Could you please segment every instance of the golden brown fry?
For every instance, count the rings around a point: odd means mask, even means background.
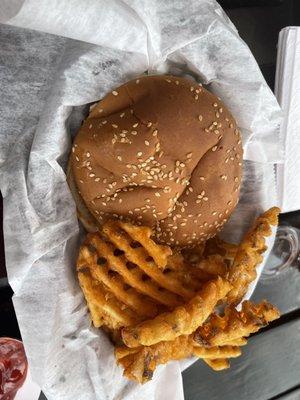
[[[129,349],[125,346],[117,348],[115,352],[117,360],[124,368],[124,375],[131,379],[138,381],[140,383],[144,383],[150,379],[151,379],[154,371],[158,365],[166,363],[171,360],[179,360],[193,355],[193,339],[189,336],[181,336],[170,342],[161,342],[149,347],[142,347]],[[129,355],[125,354],[131,352]]]
[[[119,221],[118,223],[121,228],[128,233],[128,234],[134,241],[139,242],[148,253],[154,260],[158,267],[162,269],[166,268],[168,256],[172,255],[172,249],[168,246],[160,245],[154,242],[151,238],[152,230],[148,227],[142,227]]]
[[[201,347],[194,347],[193,350],[193,354],[198,357],[201,358],[206,359],[235,358],[241,355],[241,351],[239,347],[237,346],[223,346],[219,347],[218,346],[209,348]]]
[[[186,336],[181,336],[172,341],[163,342],[147,347],[142,347],[129,349],[125,346],[117,348],[115,352],[117,360],[124,368],[124,375],[141,383],[145,382],[151,378],[157,366],[161,364],[165,364],[171,360],[180,360],[194,355],[194,356],[205,359],[212,359],[234,357],[238,357],[241,353],[239,347],[228,346],[207,348],[198,346],[194,346],[195,342],[193,340],[192,336],[184,335]]]
[[[266,325],[280,316],[279,311],[272,305],[264,301],[257,305],[255,305],[249,301],[244,301],[242,305],[242,310],[238,311],[232,306],[227,307],[223,317],[213,314],[208,321],[197,329],[194,335],[194,340],[202,346],[210,347],[213,346],[222,346],[222,345],[234,342],[242,337],[247,337],[252,333],[257,332],[262,327]]]
[[[226,345],[233,346],[245,346],[247,343],[247,339],[243,337],[239,338],[238,338],[234,340],[226,342]]]
[[[91,315],[92,320],[95,327],[99,327],[104,324],[112,329],[116,329],[122,326],[134,325],[138,320],[133,312],[114,298],[101,284],[95,284],[88,271],[83,269],[78,271],[78,277],[80,285],[84,293]]]
[[[233,286],[227,297],[229,303],[238,304],[245,294],[249,285],[256,277],[256,267],[261,263],[263,258],[262,255],[266,250],[265,241],[265,237],[270,236],[272,231],[271,226],[277,225],[278,221],[279,208],[273,207],[259,217],[257,219],[252,229],[248,231],[238,248],[233,264],[230,270],[228,278]]]
[[[86,259],[90,259],[89,269],[93,279],[102,283],[114,294],[116,298],[131,308],[139,315],[145,318],[150,317],[154,317],[158,312],[157,306],[152,302],[143,298],[140,294],[133,290],[129,287],[127,288],[125,282],[121,276],[114,271],[109,268],[106,264],[102,265],[97,265],[97,254],[90,251],[87,246],[82,246],[81,251],[85,258]]]
[[[142,270],[135,264],[128,261],[125,255],[120,255],[118,256],[114,255],[115,251],[102,239],[96,234],[90,234],[88,237],[90,242],[96,249],[99,255],[107,261],[109,267],[120,274],[126,283],[134,288],[138,291],[147,295],[158,302],[169,307],[173,307],[180,304],[177,296],[173,293],[165,291],[165,292],[160,291],[159,286],[156,282],[154,282],[150,279],[145,280],[145,277]]]
[[[229,361],[226,359],[214,359],[216,360],[208,359],[204,359],[204,362],[209,366],[215,371],[220,371],[226,369],[228,369],[230,366]]]
[[[218,302],[225,297],[231,287],[228,282],[219,277],[218,278],[204,285],[202,289],[187,303],[174,309],[171,313],[163,313],[151,320],[144,321],[136,326],[124,328],[121,333],[124,343],[129,347],[136,347],[141,345],[150,346],[161,341],[173,340],[180,335],[186,335],[190,334],[207,319]]]
[[[151,258],[154,259],[152,255],[149,260],[149,255],[142,247],[132,248],[132,240],[125,231],[121,230],[119,226],[113,221],[106,223],[103,227],[104,232],[118,249],[125,252],[127,259],[131,262],[139,266],[140,269],[154,281],[162,287],[178,295],[183,297],[183,299],[189,299],[193,296],[194,292],[189,289],[184,287],[180,281],[164,274],[155,264]]]

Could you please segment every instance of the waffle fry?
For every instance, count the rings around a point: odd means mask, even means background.
[[[251,333],[255,333],[261,328],[280,316],[279,311],[272,305],[264,301],[256,305],[248,301],[244,301],[242,305],[241,311],[237,311],[233,306],[229,306],[225,309],[225,313],[223,317],[213,314],[208,321],[197,329],[194,335],[194,340],[202,346],[210,347],[213,346],[221,346],[225,344],[232,343],[241,338],[248,337]]]
[[[88,303],[93,323],[97,327],[104,325],[111,327],[111,329],[116,329],[121,327],[135,324],[138,320],[132,310],[128,308],[111,296],[109,292],[101,285],[95,283],[87,271],[83,270],[78,270],[78,276],[80,285],[84,293]]]
[[[265,237],[270,236],[272,231],[271,226],[277,225],[278,221],[279,208],[274,207],[269,210],[258,217],[252,229],[248,231],[238,248],[233,264],[230,270],[228,279],[233,286],[232,290],[228,293],[228,302],[234,304],[238,304],[246,293],[248,286],[256,277],[256,267],[262,262],[263,258],[262,254],[266,251],[265,241]]]
[[[97,327],[104,325],[111,329],[115,329],[124,326],[133,325],[133,322],[140,322],[146,319],[155,317],[159,313],[168,309],[172,309],[184,303],[187,299],[191,299],[202,285],[202,281],[188,272],[188,267],[180,254],[173,254],[166,246],[156,245],[150,238],[151,232],[148,228],[134,227],[127,223],[109,222],[103,227],[108,236],[98,233],[88,234],[85,241],[80,249],[77,265],[78,277],[90,310],[93,323]],[[155,259],[159,261],[161,266],[156,266]],[[150,245],[145,244],[147,240],[151,241]],[[157,256],[161,251],[163,256]],[[165,265],[164,270],[160,269]],[[108,304],[105,299],[109,299]]]
[[[161,364],[165,364],[171,360],[180,360],[191,356],[195,356],[204,360],[211,360],[238,357],[241,353],[240,348],[236,346],[227,346],[206,348],[195,343],[191,335],[184,335],[186,336],[181,336],[172,341],[162,342],[149,347],[129,348],[125,346],[117,347],[115,351],[116,360],[124,367],[124,375],[130,379],[134,379],[140,383],[144,383],[151,378],[157,366]]]
[[[241,355],[241,351],[239,347],[237,346],[236,346],[225,345],[220,347],[218,346],[213,347],[209,348],[201,347],[196,347],[196,345],[193,349],[193,355],[194,355],[200,358],[207,359],[215,360],[216,359],[229,358],[233,358],[237,357]]]
[[[271,234],[271,226],[277,223],[278,208],[272,208],[258,218],[239,246],[224,242],[218,238],[213,238],[196,250],[173,251],[167,246],[156,244],[151,238],[152,229],[118,221],[110,221],[104,224],[101,232],[88,234],[80,249],[77,265],[78,279],[86,299],[93,324],[106,330],[116,346],[115,355],[117,360],[123,367],[125,376],[140,383],[144,383],[151,379],[157,366],[172,360],[178,360],[191,356],[199,357],[214,370],[219,371],[230,367],[228,358],[238,357],[241,353],[240,347],[247,344],[247,337],[280,316],[278,310],[266,301],[256,305],[248,301],[243,302],[241,311],[237,311],[234,306],[240,301],[247,289],[249,284],[256,277],[256,266],[262,261],[262,254],[265,250],[265,237]],[[223,317],[213,312],[220,300],[227,300],[229,304],[225,309]]]
[[[170,274],[167,276],[156,266],[152,259],[153,259],[152,255],[147,253],[143,247],[132,248],[132,238],[122,229],[121,223],[112,221],[105,224],[103,228],[104,233],[109,237],[111,241],[117,248],[126,253],[126,256],[129,261],[139,266],[139,268],[155,282],[165,289],[178,295],[181,296],[186,300],[190,299],[195,294],[191,289],[183,287],[182,282],[174,277]]]
[[[204,362],[215,371],[220,371],[226,369],[228,369],[230,366],[228,359],[224,359],[205,359]]]
[[[151,238],[152,230],[148,227],[141,227],[137,226],[127,223],[123,222],[119,222],[119,224],[123,230],[127,232],[128,234],[134,241],[139,242],[148,253],[148,254],[152,256],[157,266],[163,269],[166,267],[168,258],[172,253],[171,247],[156,244]]]
[[[207,319],[212,312],[219,300],[223,299],[231,288],[230,284],[218,276],[216,280],[209,282],[187,303],[174,309],[172,312],[160,314],[152,320],[148,320],[136,326],[125,328],[121,332],[124,343],[129,347],[136,347],[140,345],[148,346],[163,341],[174,340],[177,336],[190,334]]]

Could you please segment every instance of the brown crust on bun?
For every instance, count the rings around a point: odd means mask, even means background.
[[[96,220],[100,225],[107,220],[115,217],[155,227],[157,239],[170,245],[186,246],[202,242],[215,235],[228,219],[238,201],[242,168],[242,149],[240,133],[231,114],[218,98],[193,81],[183,78],[163,75],[141,77],[125,84],[111,92],[93,108],[75,138],[70,159],[71,177],[87,210],[91,213],[93,222],[88,230],[96,228]],[[85,211],[83,220],[88,218]]]

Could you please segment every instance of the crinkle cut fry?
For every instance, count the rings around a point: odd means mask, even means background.
[[[161,341],[173,340],[180,335],[188,335],[195,331],[208,317],[212,312],[218,302],[225,297],[231,287],[228,282],[219,277],[218,278],[205,284],[201,290],[187,303],[181,306],[176,307],[172,312],[167,313],[163,313],[151,320],[147,320],[135,326],[127,327],[121,330],[123,342],[129,347],[137,347],[141,345],[150,346]]]
[[[278,224],[278,216],[280,209],[276,207],[273,207],[258,217],[252,229],[248,231],[238,248],[232,267],[230,269],[228,278],[233,287],[227,297],[228,303],[237,304],[239,303],[245,294],[249,285],[256,277],[256,267],[261,263],[263,258],[262,255],[266,249],[265,242],[265,237],[270,236],[272,232],[271,227]]]
[[[168,246],[160,245],[154,242],[151,238],[152,230],[148,227],[143,227],[137,226],[124,222],[118,221],[117,223],[122,229],[126,231],[129,236],[135,241],[140,243],[143,247],[154,260],[158,267],[162,269],[166,268],[168,256],[172,255],[172,249]]]
[[[259,329],[275,319],[279,318],[280,314],[276,307],[265,301],[261,302],[257,306],[249,301],[244,301],[242,305],[241,311],[237,311],[234,306],[229,306],[225,309],[225,313],[223,317],[213,314],[208,321],[198,328],[194,334],[194,340],[202,346],[210,347],[213,346],[221,346],[226,343],[234,342],[242,337],[247,337],[252,333],[256,333]]]
[[[183,299],[188,300],[194,295],[194,291],[184,287],[180,281],[164,274],[151,260],[147,261],[149,256],[145,250],[141,247],[137,248],[131,248],[131,240],[126,231],[120,231],[120,228],[112,221],[104,224],[103,231],[114,245],[121,250],[125,252],[126,256],[129,261],[138,265],[140,269],[141,269],[158,284],[165,289],[169,290],[171,292],[183,297]]]
[[[114,294],[116,298],[131,308],[144,319],[147,317],[154,317],[158,312],[157,306],[151,301],[144,298],[138,293],[130,288],[126,290],[124,288],[126,284],[122,277],[109,268],[106,264],[97,264],[98,253],[92,251],[86,246],[82,246],[80,250],[85,256],[85,260],[89,260],[88,264],[91,275],[94,280],[103,283],[107,289]]]
[[[174,293],[168,292],[160,292],[158,285],[150,280],[144,281],[143,278],[143,272],[137,268],[130,270],[127,266],[127,262],[125,256],[115,256],[113,251],[110,247],[109,244],[104,241],[96,234],[90,234],[88,235],[90,243],[96,248],[99,255],[106,258],[110,266],[113,266],[115,271],[116,271],[123,277],[124,281],[138,291],[150,297],[159,303],[169,307],[173,307],[180,304],[177,297]]]
[[[110,297],[110,293],[100,284],[95,285],[87,268],[78,270],[78,276],[79,282],[85,296],[89,310],[90,310],[93,323],[95,327],[99,327],[104,324],[112,329],[116,329],[123,326],[134,325],[138,320],[135,314],[129,309],[125,308],[115,299]]]

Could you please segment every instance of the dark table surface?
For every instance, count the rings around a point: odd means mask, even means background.
[[[300,271],[296,268],[291,268],[277,276],[260,280],[253,296],[254,302],[266,298],[279,307],[282,317],[268,328],[253,336],[243,351],[243,356],[231,362],[231,368],[225,371],[214,373],[199,360],[183,373],[185,400],[219,399],[228,400],[273,400],[277,399],[292,400],[300,400]],[[241,36],[250,47],[270,87],[274,86],[277,41],[279,32],[283,27],[291,25],[300,25],[300,0],[225,0],[220,2],[238,29]],[[20,338],[20,334],[11,301],[12,292],[6,279],[2,224],[0,223],[0,336],[8,336]],[[300,212],[281,215],[280,222],[296,227],[300,229]],[[45,34],[31,32],[33,46],[45,45]],[[0,45],[8,45],[6,38],[7,27],[0,25]],[[15,32],[21,42],[22,35],[29,35],[19,29]],[[48,63],[55,62],[55,54],[49,58]],[[0,214],[2,219],[2,197],[0,203]]]

